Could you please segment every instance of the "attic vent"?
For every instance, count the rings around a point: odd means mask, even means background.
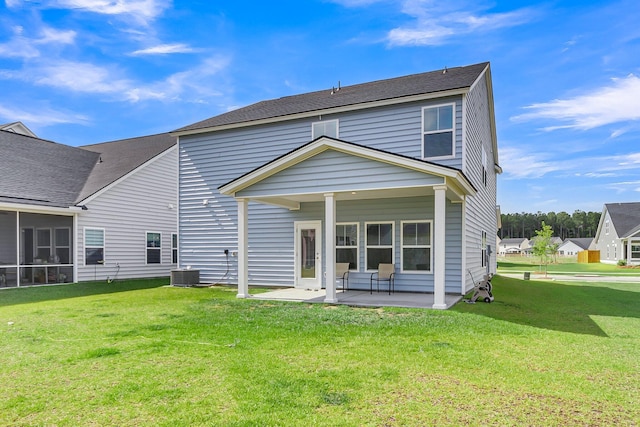
[[[336,87],[332,87],[331,93],[332,95],[339,91],[341,89],[341,85],[340,81],[338,81],[338,85],[336,89]]]
[[[446,74],[448,71],[448,69],[445,65],[445,69],[444,67],[442,74]]]

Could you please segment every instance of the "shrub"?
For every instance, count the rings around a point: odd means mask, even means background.
[[[627,265],[627,261],[623,259],[620,259],[617,263],[617,265],[622,267]]]

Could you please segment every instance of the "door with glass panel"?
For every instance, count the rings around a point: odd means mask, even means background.
[[[294,223],[295,231],[295,286],[300,288],[311,289],[320,289],[322,285],[322,262],[321,253],[322,249],[321,234],[321,221],[306,221]]]

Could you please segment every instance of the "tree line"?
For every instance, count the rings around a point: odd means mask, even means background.
[[[502,226],[498,232],[499,238],[526,238],[530,239],[536,235],[536,231],[542,229],[543,222],[552,228],[553,235],[563,239],[570,238],[575,238],[594,237],[597,230],[601,215],[601,212],[585,212],[577,209],[571,216],[566,212],[552,212],[546,213],[538,212],[534,214],[530,213],[501,214],[501,218]]]

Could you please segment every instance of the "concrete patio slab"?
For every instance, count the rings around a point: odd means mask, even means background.
[[[375,292],[371,295],[369,291],[351,290],[344,291],[340,290],[337,293],[338,302],[332,304],[369,307],[393,307],[416,308],[432,308],[434,300],[433,294],[425,293],[417,293],[397,292],[390,295],[384,292]],[[324,303],[326,293],[324,289],[318,290],[308,290],[296,288],[285,288],[257,294],[252,294],[249,298],[261,300],[273,300],[290,301],[310,303]],[[463,298],[459,295],[453,295],[447,294],[445,298],[446,308],[450,308]]]

